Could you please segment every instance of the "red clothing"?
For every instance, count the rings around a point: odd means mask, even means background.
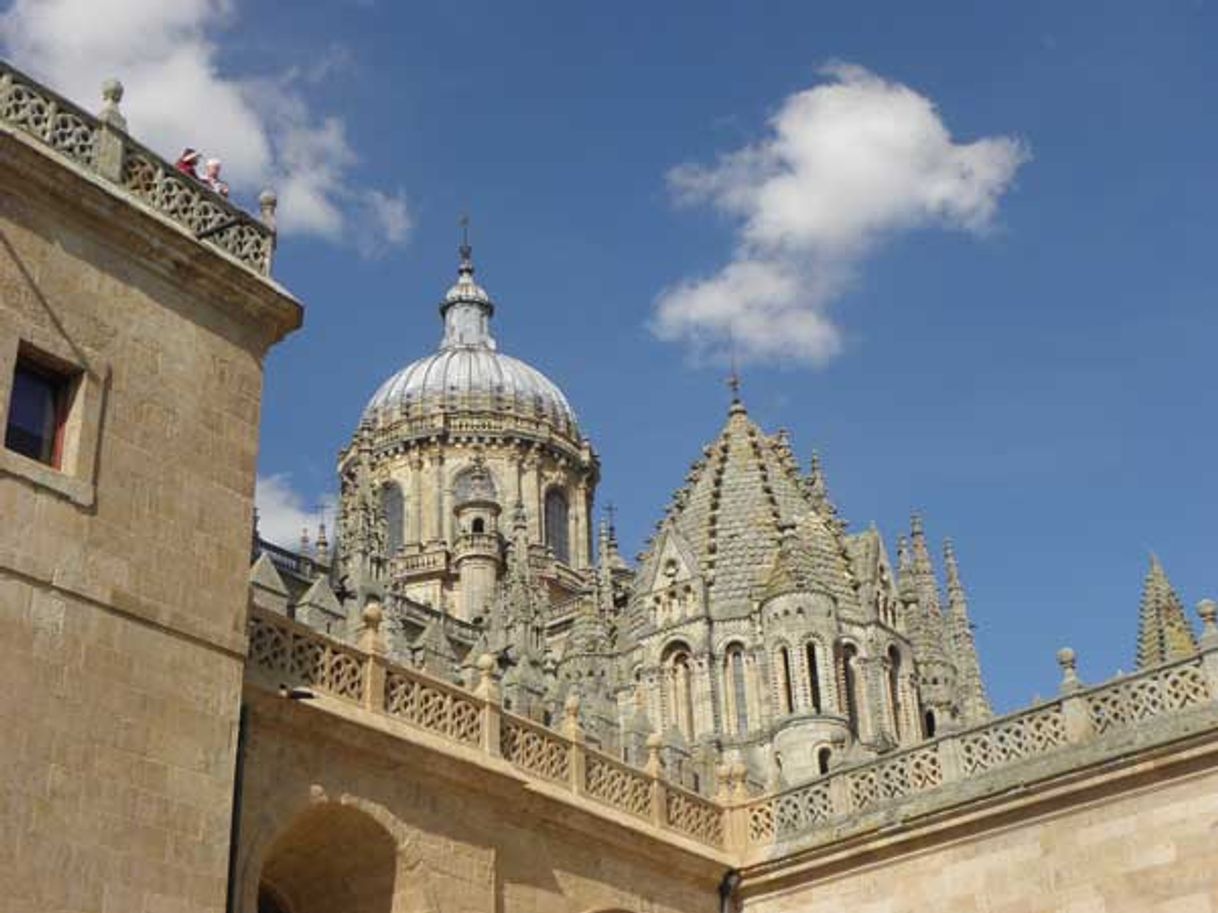
[[[199,176],[196,169],[197,156],[190,158],[182,155],[175,163],[175,168],[179,171],[192,177],[197,180]]]

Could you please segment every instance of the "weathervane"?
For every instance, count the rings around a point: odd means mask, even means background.
[[[472,268],[472,250],[469,240],[469,224],[470,220],[468,214],[462,214],[459,219],[459,224],[461,228],[461,236],[462,242],[460,248],[460,254],[462,262],[462,266]]]
[[[736,349],[734,339],[734,333],[729,326],[730,372],[726,381],[727,385],[732,392],[732,404],[739,404],[740,400],[739,391],[740,391],[741,381],[737,365]]]

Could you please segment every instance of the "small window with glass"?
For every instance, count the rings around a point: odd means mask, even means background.
[[[68,369],[52,360],[21,348],[17,357],[8,406],[5,439],[5,448],[58,470],[63,470],[65,431],[79,372]]]

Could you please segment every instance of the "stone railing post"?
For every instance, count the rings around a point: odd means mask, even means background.
[[[369,601],[365,606],[361,615],[362,625],[357,641],[358,646],[367,656],[364,665],[363,692],[363,706],[370,710],[384,710],[386,672],[385,658],[387,653],[387,646],[380,632],[380,627],[383,620],[383,609],[378,601]]]
[[[1071,743],[1086,741],[1095,735],[1087,703],[1079,693],[1084,687],[1077,674],[1077,658],[1074,650],[1068,647],[1064,647],[1057,652],[1057,660],[1063,674],[1061,686],[1063,722],[1067,741]]]
[[[964,766],[959,736],[951,735],[941,738],[936,748],[940,767],[941,778],[943,783],[952,783],[963,779]]]
[[[1202,630],[1199,642],[1199,649],[1201,654],[1203,675],[1205,675],[1212,700],[1218,700],[1218,603],[1211,599],[1203,599],[1196,605],[1196,610],[1202,622]]]
[[[501,734],[502,714],[500,689],[494,677],[496,662],[494,655],[484,653],[479,656],[477,662],[479,681],[474,694],[483,701],[481,725],[481,746],[484,752],[493,757],[501,757],[502,749]]]
[[[652,733],[647,737],[646,744],[648,755],[644,770],[651,779],[651,814],[652,824],[663,827],[666,823],[666,797],[665,784],[662,778],[663,767],[660,755],[663,739],[658,733]]]
[[[277,244],[277,228],[276,213],[278,201],[276,193],[269,189],[264,189],[258,197],[261,221],[271,232],[268,243],[265,262],[265,274],[270,275],[275,251]]]
[[[570,752],[569,775],[570,785],[573,793],[581,794],[585,791],[586,777],[586,765],[585,734],[579,718],[580,698],[577,692],[572,691],[565,700],[564,707],[563,735],[570,740]]]
[[[721,781],[717,797],[723,806],[724,836],[725,847],[730,851],[742,852],[747,848],[748,834],[748,803],[750,799],[747,782],[747,766],[738,760],[730,765],[721,765],[719,769],[723,772],[726,782]]]
[[[116,183],[122,183],[124,158],[124,136],[127,126],[126,121],[118,106],[124,91],[123,85],[116,79],[107,79],[102,86],[103,106],[98,116],[98,127],[94,152],[94,168],[102,176]]]
[[[849,816],[852,812],[847,774],[838,772],[831,775],[829,780],[828,789],[831,808],[834,818],[841,818]]]

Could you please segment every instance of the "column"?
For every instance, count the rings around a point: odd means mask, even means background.
[[[423,527],[424,511],[423,498],[423,473],[424,461],[418,453],[410,455],[409,465],[411,473],[410,480],[409,509],[408,517],[409,527],[406,534],[408,543],[412,544],[418,544],[422,542],[424,536]]]

